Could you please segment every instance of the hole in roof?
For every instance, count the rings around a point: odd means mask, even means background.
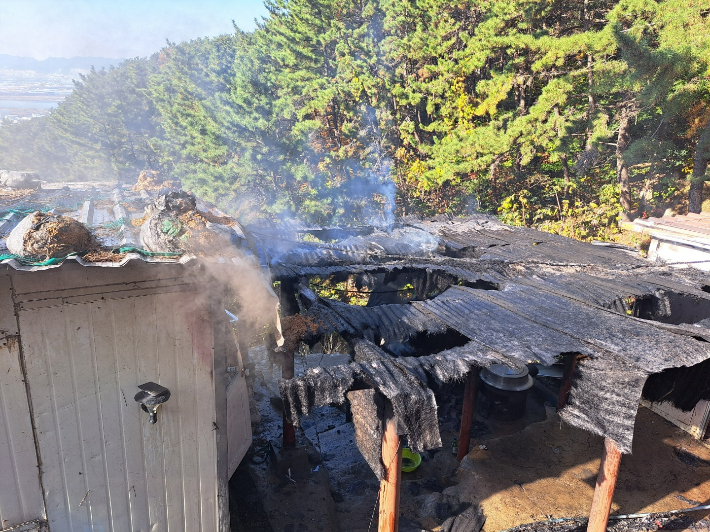
[[[643,319],[676,325],[683,324],[698,324],[710,329],[710,300],[692,295],[678,292],[661,290],[655,293],[641,296],[630,296],[618,299],[613,303],[612,308],[621,313]]]
[[[643,398],[653,402],[670,402],[683,411],[687,412],[693,409],[700,399],[710,400],[710,389],[707,385],[710,374],[710,360],[706,360],[695,365],[670,368],[649,376],[643,388]]]
[[[420,332],[405,342],[384,342],[377,334],[375,338],[376,342],[383,350],[396,357],[416,357],[432,355],[456,347],[460,347],[467,344],[471,339],[454,330],[450,329],[444,332],[430,334],[426,332]]]
[[[370,307],[388,304],[402,304],[414,301],[422,301],[435,298],[451,286],[464,286],[475,289],[488,290],[499,290],[498,284],[485,280],[465,280],[444,271],[421,268],[399,268],[384,272],[365,272],[356,274],[345,272],[336,273],[326,276],[310,276],[309,287],[319,296],[326,299],[333,299],[350,304]]]
[[[487,249],[494,247],[510,245],[507,243],[502,243],[498,244],[491,244],[487,246],[466,246],[458,248],[451,247],[450,245],[440,246],[436,251],[441,255],[453,258],[478,259],[484,254],[485,254]]]

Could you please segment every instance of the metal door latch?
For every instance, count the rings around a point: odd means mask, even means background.
[[[157,421],[157,410],[160,405],[168,401],[171,395],[170,390],[160,385],[153,382],[148,382],[138,386],[142,391],[138,392],[134,397],[134,400],[139,403],[142,409],[150,415],[149,422],[154,425]]]

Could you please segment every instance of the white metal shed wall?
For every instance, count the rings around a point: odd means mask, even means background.
[[[42,480],[50,532],[108,531],[155,532],[213,532],[218,530],[216,416],[212,325],[207,305],[201,304],[194,286],[178,279],[142,284],[138,281],[107,287],[87,288],[87,274],[97,283],[104,268],[80,268],[57,273],[52,287],[45,285],[42,295],[31,295],[31,275],[16,279],[21,337],[43,471]],[[152,380],[170,389],[173,397],[158,410],[158,423],[152,426],[133,398],[139,384]],[[126,276],[137,275],[128,268],[121,268]]]
[[[44,517],[44,504],[40,487],[38,463],[31,423],[28,400],[21,370],[20,347],[16,317],[13,310],[10,278],[6,275],[0,275],[0,529],[8,528],[14,525]]]

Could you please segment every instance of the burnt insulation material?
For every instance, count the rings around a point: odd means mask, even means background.
[[[345,400],[345,393],[352,387],[354,375],[361,369],[356,364],[334,366],[327,368],[319,367],[308,369],[303,377],[289,380],[281,379],[279,383],[279,388],[284,404],[284,410],[289,418],[295,425],[299,426],[301,416],[310,414],[313,408],[334,404],[342,404]]]
[[[578,362],[576,366],[568,403],[560,412],[560,417],[571,425],[610,439],[616,443],[622,453],[631,454],[634,425],[643,386],[648,374],[621,358],[611,354],[605,354],[601,356],[588,357]]]
[[[409,447],[415,452],[441,447],[441,440],[438,427],[437,406],[433,392],[419,379],[376,346],[369,341],[361,340],[355,344],[355,360],[361,367],[360,375],[366,383],[370,384],[391,401],[399,435],[407,434]]]
[[[402,432],[408,434],[413,447],[424,449],[437,447],[440,439],[436,422],[436,403],[428,385],[464,378],[471,366],[487,366],[496,361],[512,366],[537,361],[552,365],[563,353],[576,353],[584,359],[577,368],[569,403],[562,413],[563,418],[571,424],[614,440],[625,454],[630,452],[637,406],[647,377],[671,367],[696,365],[710,357],[710,343],[698,339],[704,328],[670,325],[627,316],[534,286],[509,282],[503,291],[481,290],[455,286],[431,301],[412,303],[419,312],[472,339],[467,345],[426,357],[393,359],[369,341],[360,341],[356,348],[356,363],[349,365],[346,382],[337,382],[338,392],[332,391],[336,384],[329,375],[316,379],[309,373],[306,384],[297,380],[281,389],[285,403],[293,403],[290,409],[295,417],[308,413],[312,407],[324,404],[314,396],[338,397],[338,403],[354,378],[364,381],[391,400]],[[348,318],[340,317],[350,330],[362,330],[363,324],[370,321],[376,327],[375,308],[355,309],[342,305],[327,305],[335,315],[345,314]],[[691,387],[687,396],[678,394],[671,397],[688,402],[707,393],[698,380],[698,387]],[[360,313],[369,317],[355,319],[352,315]],[[654,390],[656,385],[653,380],[647,389]],[[350,320],[358,324],[354,327],[346,323]],[[317,393],[321,385],[328,389]]]
[[[356,444],[379,479],[383,471],[380,459],[382,410],[377,403],[380,394],[392,403],[399,434],[407,434],[409,446],[416,451],[432,449],[441,447],[437,415],[437,405],[433,392],[427,387],[430,381],[442,383],[465,379],[472,366],[482,365],[487,366],[502,360],[473,343],[433,355],[422,357],[392,358],[369,341],[361,340],[355,344],[356,362],[346,365],[311,369],[301,378],[279,381],[279,386],[287,418],[298,427],[302,416],[307,415],[315,408],[327,404],[338,404],[344,401],[346,391],[357,382],[370,386],[370,390],[357,390],[347,393],[356,429]],[[379,416],[375,422],[374,415]]]
[[[385,469],[381,459],[385,398],[374,389],[365,389],[347,392],[347,398],[350,403],[355,433],[355,441],[359,450],[379,480],[384,479]]]
[[[447,220],[410,220],[407,224],[431,233],[440,238],[445,246],[451,248],[461,247],[476,248],[484,252],[479,257],[483,259],[501,259],[513,261],[539,262],[565,264],[596,264],[610,266],[625,264],[645,265],[644,260],[617,249],[595,246],[564,237],[527,228],[506,226],[498,221],[484,215],[475,215],[470,217]]]
[[[413,306],[404,304],[394,305],[383,305],[375,307],[363,307],[344,303],[332,300],[321,300],[319,304],[327,307],[347,322],[356,331],[362,333],[369,330],[375,332],[388,343],[393,342],[405,342],[418,333],[425,332],[432,334],[444,333],[448,328],[438,320],[433,320],[430,316]],[[339,331],[340,333],[350,331]]]
[[[398,358],[397,362],[404,367],[424,383],[440,385],[455,381],[463,381],[473,367],[487,367],[495,363],[506,363],[498,354],[489,350],[474,341],[462,346],[453,348],[433,355],[418,357],[406,357]]]

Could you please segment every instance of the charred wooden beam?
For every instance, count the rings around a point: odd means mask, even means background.
[[[470,443],[470,432],[475,411],[476,397],[478,385],[479,373],[479,368],[475,368],[470,371],[466,381],[462,411],[457,459],[460,461],[468,454]]]
[[[296,446],[296,442],[295,429],[294,425],[287,420],[285,409],[284,408],[283,419],[283,446],[292,448]],[[284,352],[282,360],[282,379],[292,379],[295,373],[294,360],[294,356],[293,352]]]
[[[577,361],[578,354],[567,354],[564,359],[563,380],[558,398],[557,409],[560,410],[566,405],[568,401],[573,380],[573,376]]]

